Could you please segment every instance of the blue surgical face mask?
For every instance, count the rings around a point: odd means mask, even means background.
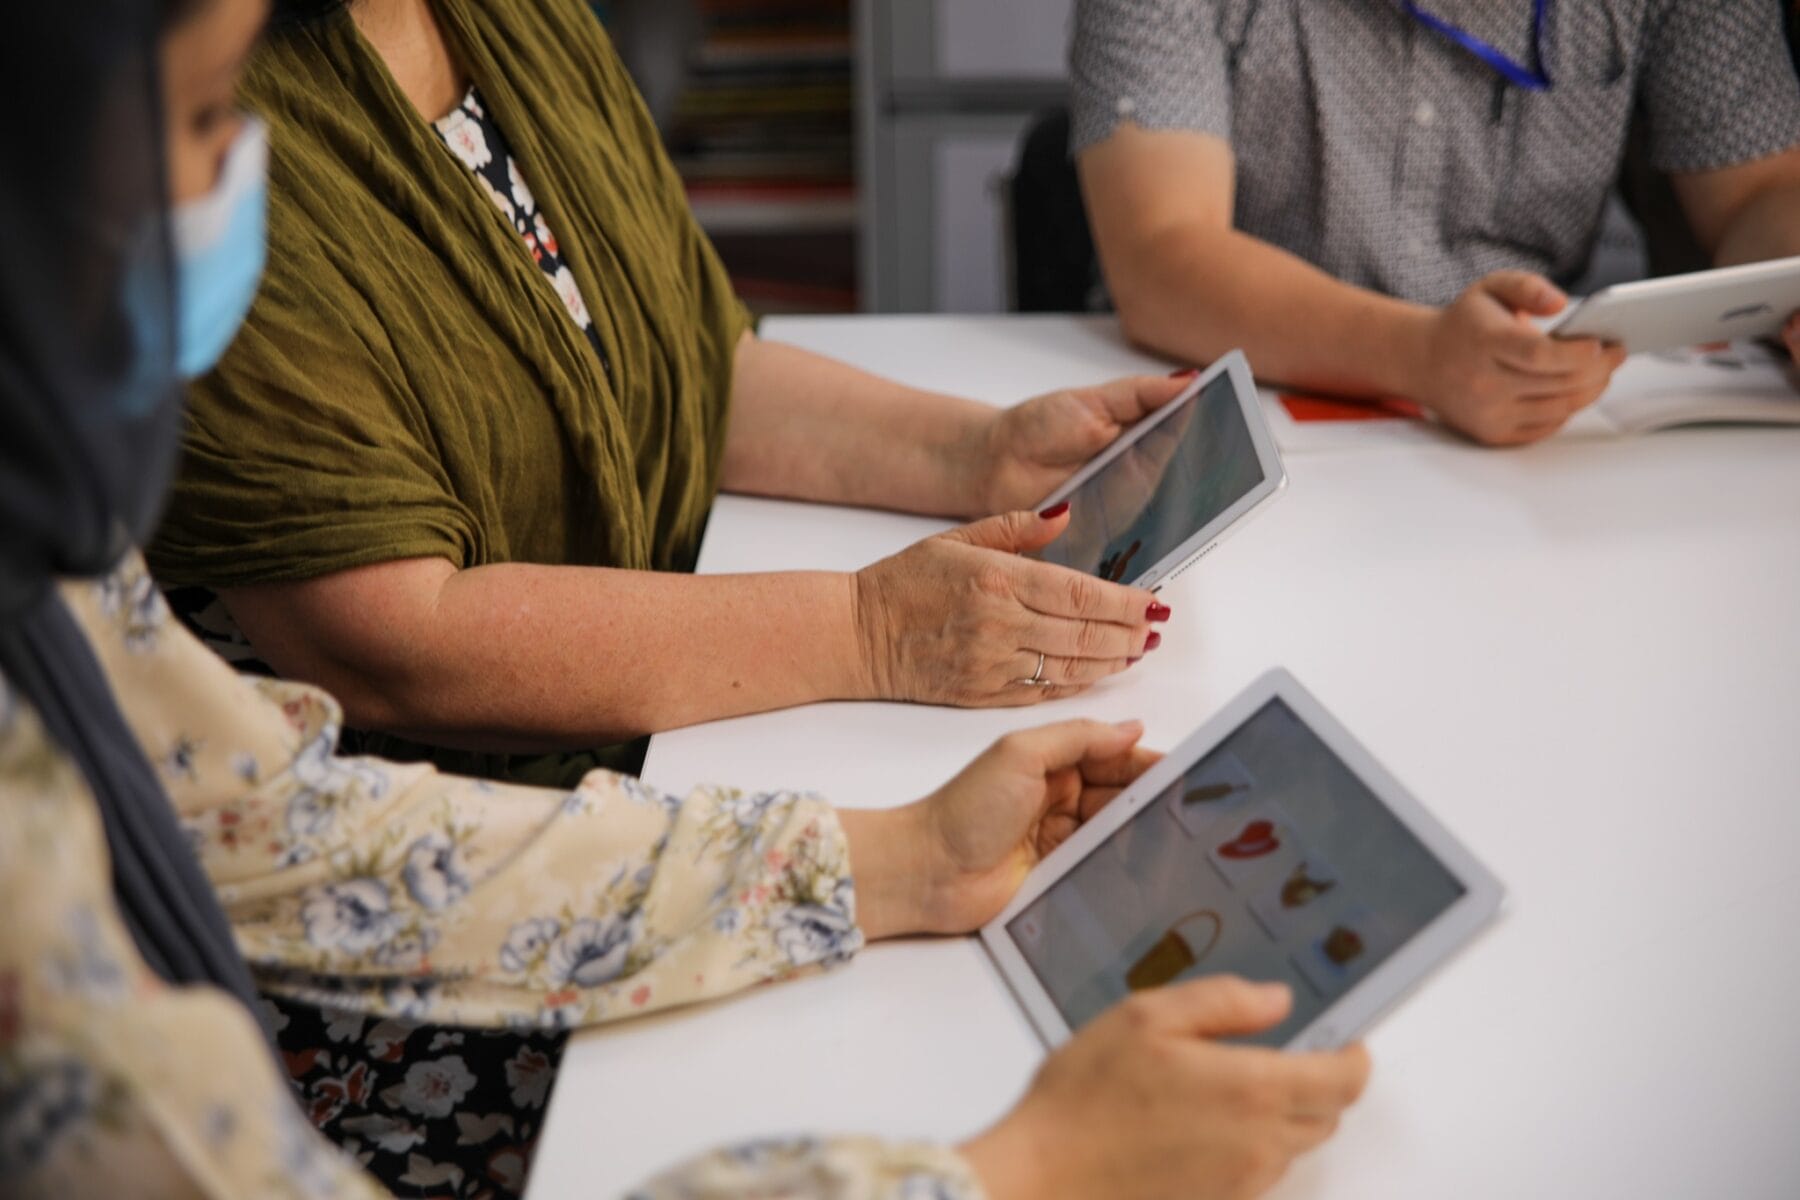
[[[210,194],[176,207],[171,220],[171,237],[177,265],[176,291],[177,307],[176,364],[182,376],[193,379],[212,370],[236,335],[254,300],[265,262],[268,145],[265,125],[250,116],[230,149],[218,183]]]

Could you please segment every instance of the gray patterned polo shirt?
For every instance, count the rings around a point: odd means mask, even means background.
[[[1479,58],[1406,14],[1398,0],[1078,0],[1072,55],[1073,149],[1091,146],[1127,119],[1149,130],[1196,130],[1230,140],[1236,160],[1235,222],[1238,230],[1287,249],[1343,280],[1421,302],[1444,304],[1480,275],[1502,267],[1534,270],[1565,283],[1580,275],[1590,256],[1635,108],[1646,119],[1653,164],[1666,172],[1701,171],[1764,157],[1800,143],[1800,90],[1784,42],[1781,0],[1549,0],[1540,46],[1551,88],[1537,93],[1509,84]],[[1529,67],[1534,65],[1532,0],[1422,0],[1421,7]]]

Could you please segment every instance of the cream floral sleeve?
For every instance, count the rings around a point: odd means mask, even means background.
[[[205,988],[169,988],[145,968],[114,910],[103,835],[91,799],[73,769],[50,745],[33,713],[14,701],[0,677],[0,911],[7,915],[0,927],[0,1194],[21,1199],[97,1196],[376,1200],[381,1190],[304,1119],[253,1018],[228,997]],[[858,1139],[757,1143],[711,1154],[658,1178],[636,1194],[644,1200],[979,1200],[963,1162],[947,1150]]]
[[[596,774],[571,794],[550,794],[438,777],[431,769],[334,758],[336,706],[313,689],[239,679],[173,623],[135,557],[106,582],[69,584],[63,593],[92,640],[128,720],[151,752],[266,988],[368,1012],[480,1024],[568,1027],[697,999],[849,955],[859,944],[842,834],[828,807],[806,796],[702,790],[677,803],[624,778]],[[229,1197],[377,1197],[378,1187],[305,1121],[254,1019],[217,991],[167,987],[145,968],[116,914],[99,818],[82,782],[0,678],[0,1011],[0,1175],[7,1197],[101,1195]],[[980,1187],[950,1149],[858,1138],[798,1138],[721,1149],[669,1171],[632,1194],[640,1200],[980,1200]]]
[[[0,677],[0,937],[0,1193],[8,1197],[169,1196],[308,1198],[378,1196],[378,1189],[306,1123],[253,1017],[221,992],[165,986],[144,966],[114,910],[106,852],[96,810],[75,770],[52,749],[33,713],[11,700]]]
[[[982,1200],[983,1192],[965,1162],[951,1150],[928,1144],[885,1143],[871,1138],[841,1138],[825,1140],[801,1137],[754,1142],[703,1155],[653,1180],[629,1194],[628,1200],[955,1200]]]
[[[832,809],[814,796],[702,788],[683,798],[665,796],[629,777],[597,772],[567,793],[444,777],[428,766],[334,757],[341,712],[329,695],[307,686],[238,676],[173,620],[141,560],[134,554],[108,579],[65,584],[64,598],[89,635],[128,722],[158,770],[264,990],[328,1007],[464,1026],[569,1028],[725,994],[811,966],[839,962],[860,947],[845,841]]]

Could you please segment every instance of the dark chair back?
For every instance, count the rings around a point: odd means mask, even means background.
[[[1070,118],[1066,106],[1042,112],[1031,124],[1021,144],[1016,169],[1007,184],[1013,309],[1020,312],[1076,312],[1093,310],[1102,296],[1098,258],[1089,228],[1073,159],[1069,152]]]

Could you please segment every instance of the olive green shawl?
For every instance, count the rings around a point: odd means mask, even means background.
[[[509,561],[679,570],[689,565],[718,481],[733,347],[748,323],[706,238],[697,227],[643,105],[592,13],[577,0],[435,0],[449,42],[503,130],[589,304],[611,376],[507,220],[406,98],[344,12],[263,48],[247,75],[246,103],[272,126],[269,270],[246,327],[216,372],[193,387],[182,474],[150,558],[163,583],[217,588],[299,579],[392,559],[439,555],[462,567]]]

